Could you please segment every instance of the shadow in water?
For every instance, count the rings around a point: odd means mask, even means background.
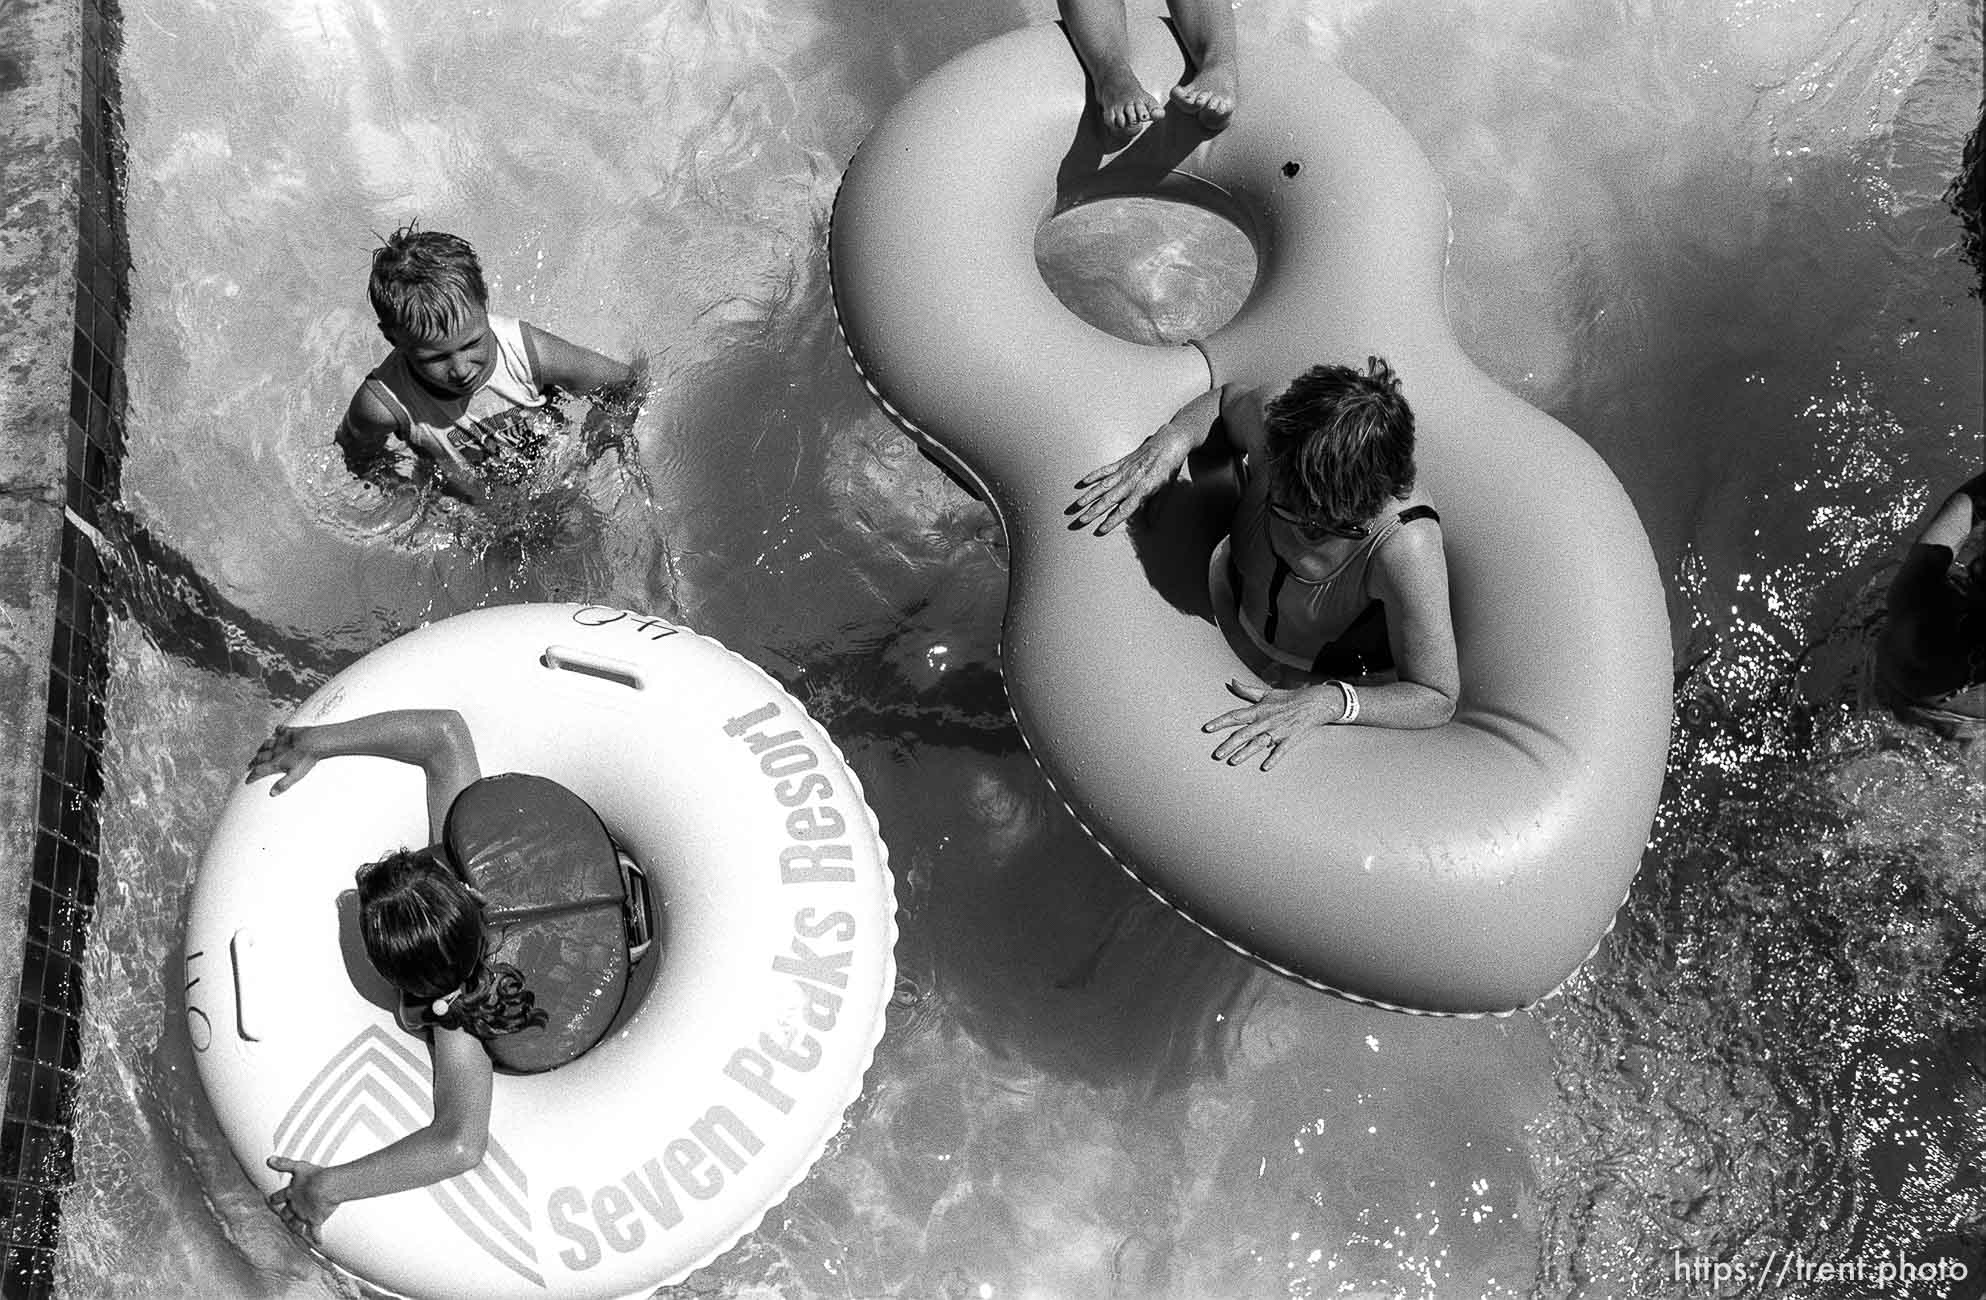
[[[996,1058],[1018,1060],[1051,1075],[1153,1095],[1220,1072],[1229,1053],[1226,1036],[1259,986],[1255,968],[1160,904],[1113,865],[1064,809],[1018,744],[1005,751],[874,742],[852,753],[891,842],[905,924],[898,952],[901,971],[917,999],[938,997],[949,1015]]]
[[[107,571],[104,592],[113,610],[138,625],[161,651],[198,669],[225,678],[244,678],[258,682],[277,701],[299,702],[353,657],[332,655],[313,639],[259,619],[222,594],[183,554],[153,534],[119,503],[103,510],[98,557]]]

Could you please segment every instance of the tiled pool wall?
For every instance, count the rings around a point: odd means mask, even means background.
[[[116,498],[123,437],[123,350],[130,262],[120,200],[116,6],[107,0],[0,3],[0,155],[6,159],[0,219],[0,361],[7,368],[0,406],[0,802],[0,980],[16,975],[17,1014],[0,1135],[0,1215],[5,1219],[0,1285],[6,1297],[50,1297],[61,1193],[72,1177],[71,1107],[81,1055],[82,960],[96,897],[108,618],[96,528]]]

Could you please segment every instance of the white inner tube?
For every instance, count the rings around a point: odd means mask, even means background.
[[[497,1076],[487,1157],[477,1170],[439,1185],[343,1205],[323,1228],[322,1255],[372,1285],[418,1297],[622,1296],[676,1281],[729,1248],[799,1181],[838,1130],[877,1044],[894,981],[894,890],[874,818],[834,743],[771,678],[713,641],[660,620],[596,606],[513,606],[463,615],[404,636],[346,669],[297,711],[299,725],[400,708],[456,708],[468,722],[484,771],[547,775],[585,799],[648,872],[666,921],[651,984],[638,1007],[581,1059],[541,1075]],[[277,1152],[327,1164],[352,1159],[424,1125],[432,1113],[431,1066],[424,1044],[395,1027],[390,993],[370,970],[339,904],[358,866],[396,847],[427,842],[423,779],[418,769],[379,758],[328,759],[277,800],[263,783],[243,787],[226,807],[189,898],[185,1011],[201,1079],[243,1168],[265,1194],[283,1181],[263,1161]]]

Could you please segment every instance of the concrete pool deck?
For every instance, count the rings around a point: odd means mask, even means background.
[[[107,618],[96,524],[116,496],[123,413],[122,358],[128,264],[117,178],[116,14],[108,0],[0,0],[0,294],[0,356],[7,378],[0,396],[0,981],[19,994],[0,1144],[0,1287],[8,1298],[51,1296],[60,1193],[71,1179],[71,1106],[81,1051],[82,959],[95,900]]]

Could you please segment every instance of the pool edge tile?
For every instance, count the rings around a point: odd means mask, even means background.
[[[121,319],[85,298],[109,274],[122,303],[125,266],[98,253],[117,248],[122,229],[117,108],[118,10],[100,0],[0,7],[0,148],[10,161],[0,178],[0,285],[0,358],[14,395],[0,429],[0,701],[0,926],[0,980],[16,994],[16,1029],[0,1132],[0,1292],[9,1298],[53,1295],[61,1193],[74,1177],[70,1097],[82,1053],[83,957],[97,882],[95,797],[101,788],[101,697],[107,672],[107,624],[96,613],[100,575],[83,522],[116,497],[122,446]]]

